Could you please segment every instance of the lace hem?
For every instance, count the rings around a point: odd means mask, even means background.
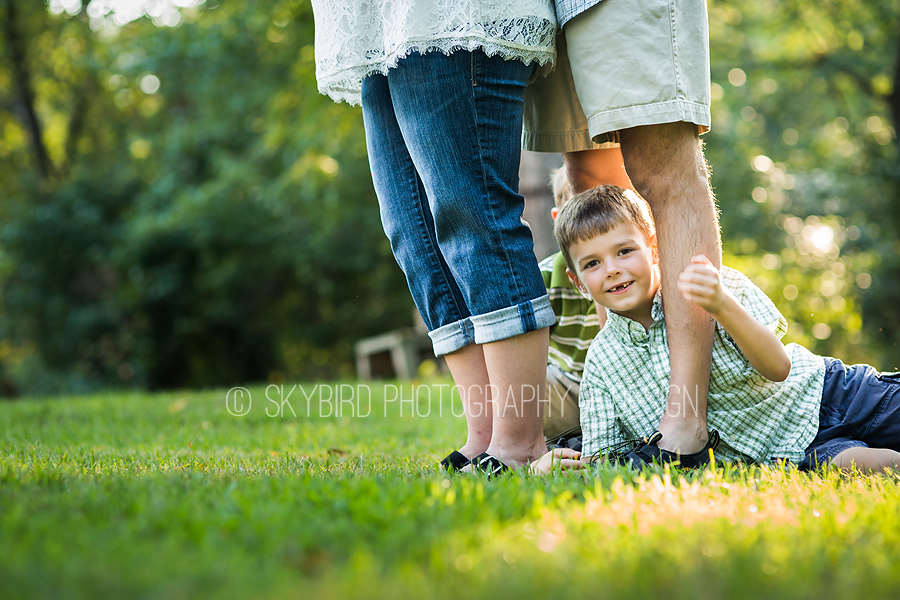
[[[362,80],[369,75],[378,74],[386,74],[392,68],[396,67],[400,60],[413,53],[439,52],[448,55],[455,51],[469,51],[482,50],[489,56],[500,56],[506,60],[519,60],[527,64],[536,63],[541,67],[551,67],[555,65],[556,54],[553,39],[556,31],[553,24],[549,34],[550,44],[540,47],[526,46],[501,40],[487,40],[482,38],[468,39],[455,38],[408,41],[390,53],[372,60],[349,66],[325,76],[318,76],[318,89],[321,94],[326,95],[336,102],[346,102],[351,105],[360,105]]]

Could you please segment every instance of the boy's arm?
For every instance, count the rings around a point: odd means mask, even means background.
[[[691,263],[680,276],[678,287],[685,298],[703,308],[713,316],[729,334],[750,362],[763,376],[772,381],[784,381],[791,371],[791,360],[779,338],[763,324],[753,318],[735,298],[731,296],[721,283],[719,272],[705,256],[700,255],[693,258]]]

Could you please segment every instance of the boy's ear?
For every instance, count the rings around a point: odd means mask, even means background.
[[[567,267],[566,272],[571,282],[577,289],[583,293],[588,294],[588,290],[586,288],[577,276]]]
[[[656,233],[650,235],[649,244],[651,248],[654,264],[659,264],[659,256]]]

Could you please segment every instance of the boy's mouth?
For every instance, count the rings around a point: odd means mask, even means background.
[[[623,292],[629,288],[634,282],[633,281],[629,281],[624,283],[617,285],[607,290],[608,293],[618,294]]]

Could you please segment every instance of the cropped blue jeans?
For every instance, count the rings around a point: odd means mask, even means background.
[[[370,166],[380,207],[382,223],[396,259],[405,274],[414,301],[427,326],[437,355],[447,354],[474,343],[489,343],[550,326],[556,321],[533,251],[533,237],[522,217],[524,198],[517,193],[525,85],[535,67],[476,52],[458,51],[448,55],[437,52],[409,55],[387,73],[371,75],[363,80],[362,104]]]

